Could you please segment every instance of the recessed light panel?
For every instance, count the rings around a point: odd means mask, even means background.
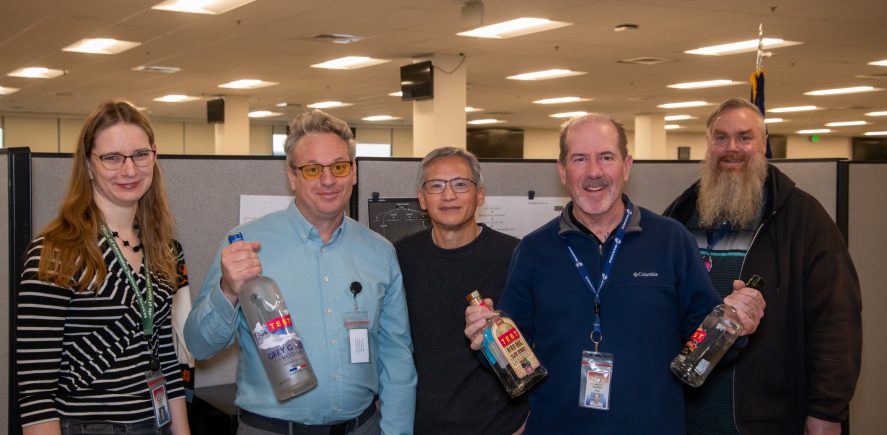
[[[832,122],[825,124],[828,127],[837,127],[852,126],[865,125],[868,123],[865,121],[844,121],[842,122]]]
[[[549,115],[550,117],[557,118],[570,118],[587,115],[588,113],[589,112],[581,111],[573,111],[571,112],[567,112],[557,113]]]
[[[674,130],[678,129],[683,128],[681,125],[673,124],[667,124],[663,126],[665,130]]]
[[[722,55],[729,55],[757,51],[759,43],[757,39],[750,40],[711,46],[685,51],[686,54],[691,54],[717,56]],[[792,41],[788,41],[777,38],[763,38],[763,48],[770,49],[798,45],[802,44],[802,42]]]
[[[383,59],[378,59],[361,56],[348,56],[330,60],[320,63],[311,65],[311,67],[329,69],[342,69],[349,70],[363,68],[388,62],[391,60]]]
[[[141,45],[139,42],[125,41],[108,38],[87,38],[79,41],[62,49],[63,51],[96,54],[107,54],[111,55],[120,53]]]
[[[682,89],[693,89],[715,87],[728,86],[744,84],[746,82],[735,81],[724,79],[715,79],[717,80],[712,80],[693,82],[680,83],[668,85],[669,88]]]
[[[484,38],[505,39],[554,29],[572,25],[571,23],[556,21],[540,18],[524,17],[480,27],[468,31],[456,33],[457,35],[464,36]]]
[[[840,88],[817,90],[806,92],[805,91],[804,95],[816,96],[835,95],[857,93],[876,91],[883,90],[869,86],[856,86],[854,87]]]
[[[705,101],[689,101],[685,102],[680,102],[661,104],[656,107],[668,109],[677,108],[682,108],[697,107],[709,105],[709,103]]]
[[[516,80],[543,80],[567,77],[572,76],[587,74],[586,72],[574,71],[566,69],[551,69],[547,70],[525,73],[506,77],[509,79]]]
[[[465,108],[465,112],[467,113],[483,111],[485,109],[472,107],[470,106],[466,106]]]
[[[58,69],[53,69],[42,67],[27,67],[18,69],[7,74],[9,76],[27,78],[42,78],[46,79],[53,78],[63,75],[65,71]]]
[[[194,101],[199,99],[199,97],[196,97],[178,94],[171,94],[165,96],[153,99],[154,101],[163,102],[175,103],[184,102]]]
[[[887,116],[887,111],[876,111],[874,112],[869,112],[864,115],[866,116],[870,116],[874,117],[879,116]]]
[[[253,2],[254,0],[166,0],[152,7],[152,9],[177,12],[219,15]]]
[[[811,129],[807,130],[800,130],[796,132],[799,134],[816,134],[829,133],[832,131],[829,129]]]
[[[398,92],[393,92],[388,94],[389,96],[398,97],[402,97],[402,91],[396,91]]]
[[[376,115],[374,116],[370,116],[362,118],[362,120],[366,121],[375,122],[386,121],[397,120],[401,119],[401,118],[388,115]]]
[[[816,106],[809,105],[805,106],[795,106],[774,108],[765,110],[769,113],[783,113],[796,112],[817,110],[820,108]]]
[[[480,125],[493,124],[505,122],[502,120],[495,119],[489,118],[491,119],[480,119],[468,121],[467,124],[474,125]]]
[[[169,66],[147,65],[141,65],[131,69],[132,71],[143,72],[164,73],[168,74],[180,72],[182,68]]]
[[[880,66],[887,66],[887,59],[883,60],[882,60],[870,62],[868,63],[869,65]]]
[[[560,104],[578,102],[588,101],[592,100],[588,98],[584,98],[573,96],[566,97],[561,97],[542,99],[533,101],[533,103],[546,105],[549,104]]]
[[[273,82],[268,82],[260,80],[252,79],[241,79],[243,80],[238,80],[219,85],[218,87],[224,88],[239,89],[255,89],[276,85],[279,83]]]
[[[782,118],[765,118],[765,120],[764,120],[766,124],[777,123],[781,123],[786,122],[786,120]]]
[[[0,86],[0,95],[8,95],[16,92],[20,89],[16,88],[6,87]]]
[[[345,103],[337,101],[324,101],[310,104],[305,107],[318,109],[333,108],[344,107],[353,105],[350,103]]]
[[[695,117],[688,115],[668,115],[663,118],[666,121],[679,121],[684,120],[695,119]]]
[[[887,131],[873,131],[869,132],[865,132],[864,135],[867,136],[887,136]]]

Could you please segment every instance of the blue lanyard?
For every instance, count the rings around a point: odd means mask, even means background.
[[[702,257],[705,267],[710,273],[713,267],[712,250],[727,234],[731,230],[731,226],[727,221],[721,224],[716,232],[709,230],[706,231],[707,247]]]
[[[600,317],[601,312],[600,293],[607,281],[620,248],[625,234],[628,223],[632,214],[632,205],[630,201],[626,201],[624,216],[621,223],[616,231],[612,245],[606,257],[606,261],[602,269],[600,284],[596,287],[592,281],[588,270],[575,252],[568,240],[562,234],[561,238],[564,242],[567,250],[578,272],[585,283],[594,296],[594,318],[593,331],[590,336],[595,346],[595,352],[597,352],[599,344],[602,340],[602,333]]]

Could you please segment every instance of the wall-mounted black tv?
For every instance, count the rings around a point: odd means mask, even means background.
[[[433,66],[431,60],[402,66],[400,71],[401,79],[402,100],[406,101],[432,99],[434,86],[433,79]]]

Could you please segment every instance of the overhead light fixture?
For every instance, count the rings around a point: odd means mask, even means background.
[[[179,12],[218,15],[223,14],[229,11],[253,2],[254,0],[167,0],[153,6],[152,9]]]
[[[484,38],[503,39],[511,38],[554,29],[569,26],[574,23],[570,23],[550,20],[542,18],[523,17],[476,28],[471,30],[457,33],[460,36],[464,36]]]
[[[853,87],[841,88],[827,89],[817,90],[806,92],[803,95],[817,96],[846,94],[867,92],[876,91],[882,90],[882,89],[871,87],[873,86],[857,86]]]
[[[283,115],[283,113],[263,110],[259,111],[248,112],[248,116],[250,118],[262,118],[273,117]]]
[[[533,103],[546,105],[549,104],[559,104],[577,102],[590,101],[590,98],[584,98],[573,96],[567,97],[562,97],[542,99],[533,101]]]
[[[398,97],[402,97],[402,91],[396,91],[398,92],[393,92],[388,94],[389,96]]]
[[[175,103],[182,102],[187,102],[197,100],[200,98],[198,97],[190,96],[178,94],[172,94],[161,97],[155,98],[154,101],[163,102]]]
[[[865,125],[868,123],[865,121],[845,121],[841,122],[832,122],[825,124],[825,126],[830,127],[837,127],[852,126]]]
[[[677,121],[694,119],[697,118],[689,115],[668,115],[663,118],[666,121]]]
[[[483,111],[485,109],[472,107],[470,106],[466,106],[465,108],[465,112],[467,113]]]
[[[132,71],[142,72],[165,73],[169,74],[174,73],[181,71],[181,68],[177,67],[166,66],[146,65],[142,65],[132,68]]]
[[[796,132],[799,134],[814,134],[829,133],[832,131],[829,129],[811,129],[807,130],[800,130]]]
[[[756,39],[737,42],[699,48],[685,51],[688,54],[707,55],[712,56],[729,55],[756,51],[760,42]],[[764,49],[770,49],[798,45],[802,44],[802,42],[792,41],[788,41],[777,38],[763,38],[762,44]]]
[[[693,82],[680,83],[668,85],[669,88],[682,89],[693,89],[715,87],[727,86],[744,84],[746,82],[735,81],[724,79],[715,79],[717,80],[712,80]]]
[[[138,42],[120,40],[108,38],[87,38],[81,40],[62,49],[61,51],[96,54],[106,54],[111,55],[123,52],[142,44]]]
[[[330,60],[320,63],[311,65],[311,67],[329,69],[342,69],[349,70],[363,68],[388,62],[391,60],[385,59],[377,59],[369,57],[359,56],[347,56],[345,57]]]
[[[795,106],[774,108],[765,110],[769,113],[783,113],[796,112],[817,110],[820,108],[816,106],[809,105],[805,106]]]
[[[570,118],[587,115],[589,113],[585,111],[573,111],[571,112],[567,112],[557,113],[549,115],[550,117],[557,118]]]
[[[869,65],[878,66],[887,66],[887,59],[883,60],[882,60],[870,62],[868,63]]]
[[[664,127],[665,130],[673,130],[683,128],[681,125],[673,124],[665,124]]]
[[[870,116],[874,117],[879,116],[887,116],[887,111],[874,111],[876,112],[871,112],[865,113],[865,116]]]
[[[764,122],[767,124],[776,123],[780,123],[785,122],[787,121],[782,118],[765,118]]]
[[[883,136],[887,135],[887,131],[872,131],[870,132],[865,132],[864,135],[867,136]]]
[[[474,125],[480,125],[491,124],[502,123],[506,121],[495,119],[489,118],[491,119],[480,119],[468,121],[467,124]]]
[[[16,92],[20,89],[16,88],[15,88],[0,86],[0,95],[8,95]]]
[[[370,116],[362,118],[362,120],[367,121],[373,122],[386,121],[397,120],[401,119],[400,117],[396,117],[388,115],[377,115],[373,116]]]
[[[526,73],[510,76],[506,79],[519,80],[543,80],[559,78],[579,75],[588,74],[585,72],[573,71],[566,69],[551,69],[547,70]]]
[[[268,82],[260,80],[252,79],[242,79],[218,85],[218,87],[224,88],[239,89],[254,89],[277,85],[277,82]]]
[[[657,107],[666,109],[681,108],[697,107],[709,105],[709,103],[705,101],[689,101],[685,102],[668,103],[659,105]]]
[[[42,67],[27,67],[18,69],[7,74],[8,76],[28,78],[41,78],[45,79],[54,78],[63,75],[65,72],[59,69],[53,69]]]
[[[345,103],[337,101],[322,101],[324,102],[319,102],[307,105],[306,107],[311,108],[318,109],[333,108],[344,107],[354,105],[351,103]]]

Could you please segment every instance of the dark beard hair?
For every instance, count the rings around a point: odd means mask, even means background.
[[[749,229],[759,215],[764,201],[763,189],[767,174],[767,162],[763,155],[754,155],[747,160],[745,169],[738,171],[722,171],[717,168],[718,160],[707,155],[701,166],[700,186],[697,201],[700,227],[707,229],[715,228],[723,222],[727,222],[735,229]]]

